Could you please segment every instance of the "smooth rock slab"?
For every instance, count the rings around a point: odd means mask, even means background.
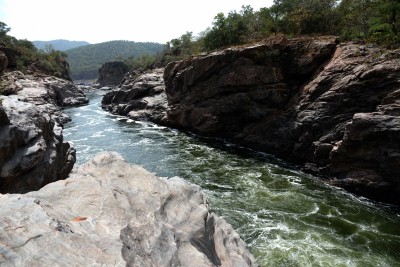
[[[82,166],[68,179],[49,184],[38,191],[22,195],[16,194],[0,195],[0,265],[5,266],[191,266],[257,266],[256,260],[249,252],[237,233],[223,219],[208,211],[205,198],[200,188],[176,177],[167,180],[157,177],[140,167],[128,164],[116,153],[105,152],[97,155],[90,161]]]

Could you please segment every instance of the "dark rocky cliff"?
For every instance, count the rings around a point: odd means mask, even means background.
[[[99,74],[98,83],[102,86],[115,86],[119,85],[124,76],[126,75],[129,70],[129,68],[124,62],[118,61],[114,61],[112,62],[107,62],[103,64],[99,70]]]
[[[389,51],[377,47],[352,44],[338,44],[337,39],[333,37],[287,39],[280,37],[259,44],[232,48],[172,63],[167,66],[164,72],[165,91],[168,103],[159,102],[156,108],[147,105],[145,100],[154,98],[153,83],[143,82],[147,77],[161,75],[156,73],[137,76],[126,80],[117,91],[110,92],[103,98],[103,107],[113,113],[130,116],[134,119],[144,119],[204,135],[223,138],[235,143],[269,153],[300,166],[306,171],[326,178],[329,182],[370,198],[400,205],[400,127],[400,51]],[[157,94],[165,98],[162,83],[157,78]],[[135,116],[145,113],[145,117]]]
[[[384,51],[378,48],[351,44],[337,44],[335,38],[304,38],[289,40],[282,38],[249,47],[238,47],[173,63],[167,66],[164,76],[168,101],[167,121],[170,125],[204,135],[223,137],[233,142],[267,152],[294,163],[302,165],[307,171],[330,178],[335,178],[331,182],[363,195],[399,205],[400,183],[400,88],[400,51]]]

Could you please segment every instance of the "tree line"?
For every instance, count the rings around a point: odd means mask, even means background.
[[[342,41],[372,42],[377,44],[395,48],[400,47],[400,0],[278,0],[274,0],[272,6],[254,10],[250,5],[244,6],[238,11],[232,11],[227,14],[219,13],[215,16],[211,27],[202,32],[198,36],[194,36],[192,32],[188,32],[166,43],[162,54],[156,55],[145,55],[127,62],[136,68],[140,67],[145,68],[165,65],[169,62],[205,52],[237,45],[254,42],[279,34],[283,34],[290,37],[303,36],[335,35],[340,37]]]
[[[239,12],[233,11],[225,16],[222,12],[215,16],[212,27],[205,31],[203,39],[205,49],[210,50],[232,45],[236,45],[263,38],[280,33],[291,36],[308,35],[336,35],[346,40],[373,42],[385,45],[398,46],[400,41],[399,31],[400,23],[400,0],[395,0],[275,0],[270,8],[262,8],[255,12],[251,6],[243,6]]]
[[[7,35],[9,27],[0,21],[0,45],[5,46],[17,47],[22,56],[18,58],[18,69],[24,69],[36,62],[37,66],[49,69],[56,73],[58,66],[55,62],[61,62],[68,56],[74,79],[93,77],[97,77],[97,70],[101,64],[97,61],[123,60],[133,68],[151,68],[163,66],[172,61],[206,52],[231,46],[254,42],[279,34],[283,34],[292,37],[306,35],[336,35],[345,41],[370,42],[394,48],[400,47],[400,0],[274,0],[272,6],[255,10],[250,6],[244,6],[238,11],[234,10],[227,14],[219,13],[215,16],[210,27],[195,37],[192,32],[187,32],[167,42],[164,47],[155,43],[109,42],[92,46],[85,46],[70,50],[65,53],[53,50],[48,51],[38,50],[28,40],[19,40]]]

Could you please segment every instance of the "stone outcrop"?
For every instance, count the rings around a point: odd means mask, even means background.
[[[400,52],[353,44],[337,44],[334,37],[292,39],[278,38],[250,46],[233,48],[172,63],[167,66],[164,75],[168,104],[166,121],[170,125],[204,135],[221,137],[242,145],[267,152],[294,163],[302,165],[307,171],[330,178],[334,178],[333,183],[368,197],[400,205],[400,137],[399,133],[400,83]]]
[[[70,147],[69,143],[63,141],[62,130],[61,126],[34,104],[19,100],[17,95],[1,96],[0,114],[0,193],[5,193],[14,192],[24,193],[29,191],[36,190],[53,181],[66,178],[71,170],[75,161],[75,150]]]
[[[110,92],[105,95],[102,101],[102,107],[112,113],[130,117],[132,119],[150,121],[157,123],[164,124],[166,116],[167,102],[163,77],[163,69],[156,69],[147,73],[140,73],[132,72],[126,76],[121,84],[117,89]]]
[[[119,85],[124,76],[127,74],[130,68],[124,62],[118,61],[115,61],[111,62],[107,62],[103,64],[99,70],[99,75],[98,82],[100,86],[100,87],[107,86],[115,86]]]
[[[64,123],[70,120],[61,110],[62,107],[81,105],[88,103],[88,100],[84,93],[71,82],[57,77],[39,74],[31,75],[27,75],[17,71],[3,73],[5,74],[1,77],[3,88],[3,94],[8,95],[18,95],[18,100],[31,103],[35,105],[44,113],[51,115],[53,119],[60,123]]]
[[[169,266],[257,266],[256,260],[247,250],[244,243],[236,232],[223,219],[208,211],[205,198],[200,188],[176,177],[169,179],[158,178],[140,167],[129,165],[117,154],[107,152],[96,155],[92,160],[82,166],[68,179],[50,184],[38,191],[22,195],[0,195],[0,224],[4,231],[0,231],[0,265],[6,266]]]
[[[71,82],[51,76],[38,75],[25,75],[18,71],[4,73],[1,83],[4,95],[0,96],[0,118],[0,193],[22,193],[38,189],[53,181],[66,178],[71,170],[75,162],[75,151],[68,143],[63,141],[62,130],[62,124],[70,120],[68,116],[62,112],[61,107],[66,106],[83,104],[88,102],[82,91],[78,90]]]

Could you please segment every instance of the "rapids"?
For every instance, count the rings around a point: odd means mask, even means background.
[[[317,178],[299,171],[294,167],[269,155],[241,148],[219,140],[202,138],[150,123],[133,121],[126,118],[112,115],[100,109],[101,92],[88,93],[90,105],[64,110],[72,118],[72,122],[65,125],[64,134],[66,140],[72,142],[77,151],[77,164],[81,164],[100,151],[118,151],[128,162],[140,165],[159,176],[167,177],[180,176],[202,187],[208,198],[211,210],[224,217],[240,234],[262,266],[400,266],[400,212],[392,207],[369,201],[325,184]]]

